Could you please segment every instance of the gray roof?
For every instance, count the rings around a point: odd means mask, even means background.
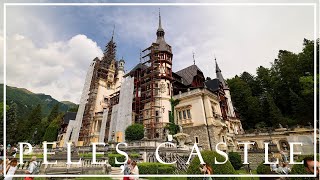
[[[219,90],[219,86],[220,82],[219,79],[214,79],[210,80],[207,80],[205,83],[205,84],[208,89],[213,91],[214,92],[218,90]]]
[[[63,118],[63,119],[64,124],[69,124],[70,119],[71,120],[75,120],[76,116],[77,113],[75,112],[66,112]]]
[[[216,67],[216,76],[223,85],[223,89],[229,89],[228,85],[224,78],[223,77],[223,76],[216,60],[215,59]]]
[[[143,70],[148,68],[149,67],[141,63],[139,63],[131,70],[130,71],[130,72],[125,75],[125,77],[131,73],[132,72],[136,71],[138,69],[142,69]]]
[[[190,85],[192,83],[194,76],[196,76],[199,70],[202,74],[202,72],[196,65],[192,65],[190,66],[185,68],[175,73],[182,77],[183,81],[183,84],[186,85]]]

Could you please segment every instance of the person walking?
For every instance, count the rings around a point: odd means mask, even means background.
[[[123,180],[129,180],[129,176],[127,175],[130,175],[132,167],[131,166],[131,159],[128,159],[127,163],[124,164],[124,175]]]
[[[28,169],[24,172],[27,174],[34,174],[37,172],[35,172],[37,168],[37,165],[36,158],[37,160],[36,156],[33,156],[30,161]],[[31,177],[25,177],[24,180],[32,180],[35,178]]]
[[[135,175],[137,176],[135,177],[130,177],[130,180],[139,180],[139,177],[137,175],[139,175],[139,170],[137,164],[136,160],[135,162],[134,160],[131,164],[132,166],[131,175]]]
[[[200,168],[201,173],[203,173],[205,175],[212,175],[213,173],[213,171],[211,167],[207,164],[201,164],[199,170]],[[203,180],[212,180],[212,178],[210,177],[204,177]]]
[[[12,175],[14,175],[17,169],[17,161],[16,159],[12,159],[7,167],[6,174],[6,178],[5,176],[4,180],[11,180],[13,179]]]

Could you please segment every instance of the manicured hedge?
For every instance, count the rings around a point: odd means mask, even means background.
[[[109,164],[113,167],[119,167],[123,164],[115,164],[115,158],[117,158],[118,162],[123,162],[125,160],[125,156],[118,154],[108,154],[108,160]],[[130,154],[129,157],[134,160],[139,158],[140,156],[139,154],[133,153],[134,154]]]
[[[262,164],[265,162],[262,162],[258,165],[257,170],[257,174],[271,174],[271,172],[272,174],[271,169],[269,164]]]
[[[139,174],[174,174],[175,169],[174,165],[168,165],[160,163],[139,163],[138,166],[139,170]]]
[[[217,161],[222,162],[226,159],[225,158],[216,152],[212,151],[202,151],[201,154],[204,161],[207,164],[214,170],[213,174],[237,174],[230,161],[228,161],[224,164],[215,164],[215,156],[217,159]],[[195,157],[190,164],[187,170],[187,174],[197,174],[202,175],[202,174],[199,169],[200,161],[198,157]],[[215,180],[224,179],[236,179],[238,178],[228,177],[230,178],[224,177],[222,178],[214,178]],[[191,177],[187,179],[204,179],[202,178],[204,177],[200,178]]]
[[[129,126],[128,126],[125,131],[125,139],[128,141],[132,141],[141,140],[144,136],[144,126],[141,124],[133,124]]]
[[[239,170],[243,165],[241,159],[241,155],[239,153],[235,152],[230,152],[228,155],[230,161],[235,170]]]

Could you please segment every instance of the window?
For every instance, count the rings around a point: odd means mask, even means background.
[[[215,110],[213,104],[211,107],[213,115],[215,115]]]
[[[197,136],[195,136],[195,143],[197,143],[198,145],[199,141],[199,137]]]
[[[191,114],[190,109],[187,109],[187,113],[188,119],[191,119]]]
[[[159,117],[159,111],[155,111],[157,117],[158,115]]]
[[[111,87],[111,85],[109,84],[107,84],[107,89],[110,89]]]
[[[171,84],[167,83],[168,95],[170,95],[170,85]]]
[[[178,112],[179,116],[179,120],[182,120],[182,112],[180,111]]]
[[[186,116],[186,111],[184,109],[183,114],[183,119],[187,119]]]

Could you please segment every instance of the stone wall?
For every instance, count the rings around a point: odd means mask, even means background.
[[[204,125],[200,126],[188,127],[184,127],[183,129],[183,133],[189,134],[190,136],[188,141],[187,142],[194,144],[196,140],[196,137],[198,137],[198,145],[199,149],[201,147],[203,148],[201,149],[208,150],[210,149],[208,135],[207,127]]]
[[[248,152],[248,162],[250,163],[250,167],[252,170],[256,170],[256,169],[261,162],[263,162],[265,157],[264,158],[264,153],[256,153]],[[241,151],[239,152],[238,152],[241,156],[242,164],[244,161],[244,153],[245,152]],[[246,166],[245,164],[244,166]]]

